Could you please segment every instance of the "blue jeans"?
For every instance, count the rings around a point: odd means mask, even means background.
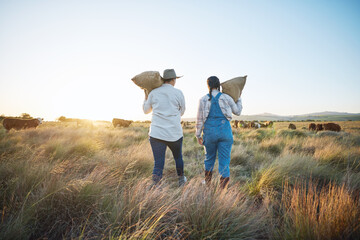
[[[165,163],[165,156],[166,148],[169,147],[172,152],[176,165],[176,169],[178,177],[179,176],[183,176],[184,168],[184,166],[182,154],[182,147],[183,137],[182,137],[178,140],[174,142],[169,142],[151,137],[149,138],[150,144],[153,152],[154,160],[153,179],[156,183],[157,182],[162,178],[163,171]]]
[[[229,177],[230,175],[229,165],[230,163],[231,150],[233,142],[233,138],[231,128],[227,130],[217,129],[211,129],[204,134],[204,141],[203,143],[205,147],[205,171],[213,171],[214,166],[216,158],[216,154],[218,153],[219,167],[219,174],[223,177]]]

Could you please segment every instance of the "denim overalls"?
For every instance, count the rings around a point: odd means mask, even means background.
[[[212,97],[211,101],[211,105],[209,114],[204,124],[203,135],[203,143],[205,147],[205,171],[213,171],[214,166],[216,158],[216,154],[218,151],[219,168],[219,172],[221,176],[225,178],[230,176],[230,172],[229,167],[231,150],[233,142],[233,138],[231,126],[229,121],[224,115],[221,110],[219,104],[219,97],[223,93],[219,92],[216,97]],[[208,94],[209,98],[211,96]]]

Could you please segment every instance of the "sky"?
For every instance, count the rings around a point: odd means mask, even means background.
[[[269,0],[174,0],[132,1],[89,0],[17,1],[0,0],[0,115],[15,116],[27,113],[34,117],[42,117],[46,120],[54,120],[60,116],[98,120],[109,120],[116,118],[139,120],[151,119],[151,114],[145,115],[142,110],[144,92],[131,81],[132,77],[144,71],[158,71],[162,74],[164,69],[173,68],[182,78],[178,79],[175,86],[184,93],[186,104],[185,118],[195,118],[199,99],[207,93],[206,78],[216,75],[222,82],[238,76],[248,75],[242,98],[244,115],[267,113],[282,115],[293,115],[326,111],[360,113],[360,1],[340,0],[313,1],[309,0],[293,1]]]

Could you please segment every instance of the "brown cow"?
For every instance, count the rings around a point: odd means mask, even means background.
[[[113,126],[116,127],[129,127],[129,125],[134,121],[130,120],[126,120],[114,118],[112,121]]]
[[[323,124],[316,124],[316,131],[322,131],[323,129]]]
[[[337,132],[341,131],[341,129],[340,125],[333,123],[325,123],[324,125],[323,123],[324,130],[332,131],[336,131]]]
[[[273,125],[273,121],[267,121],[264,123],[265,127],[272,127]]]
[[[233,125],[234,128],[238,128],[239,126],[239,121],[238,120],[234,120]]]
[[[314,123],[310,123],[308,128],[310,132],[311,131],[316,131],[316,124]]]
[[[296,128],[296,126],[294,124],[290,123],[288,127],[290,129],[291,129],[295,130]]]
[[[251,121],[250,123],[250,127],[253,128],[260,128],[261,127],[260,123],[259,123],[256,121]]]
[[[11,118],[5,118],[3,121],[3,125],[6,130],[9,131],[10,129],[14,129],[18,130],[22,129],[35,128],[39,126],[42,122],[42,120],[41,118],[33,119],[29,119]]]
[[[244,121],[240,120],[242,121],[239,121],[239,127],[245,128],[249,128],[250,127],[249,124]]]

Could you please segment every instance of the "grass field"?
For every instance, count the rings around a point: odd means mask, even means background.
[[[135,123],[128,128],[114,128],[107,124],[79,127],[69,124],[45,122],[40,128],[7,132],[0,127],[0,239],[236,239],[360,239],[360,121],[336,122],[342,126],[342,132],[308,132],[308,122],[294,122],[298,130],[287,130],[288,122],[276,122],[271,129],[235,129],[230,169],[231,175],[229,188],[223,191],[218,188],[218,174],[209,188],[202,186],[204,150],[195,140],[193,125],[184,129],[183,154],[188,181],[184,187],[178,189],[174,162],[170,151],[167,150],[163,184],[158,188],[150,188],[153,159],[148,138],[148,124]]]

